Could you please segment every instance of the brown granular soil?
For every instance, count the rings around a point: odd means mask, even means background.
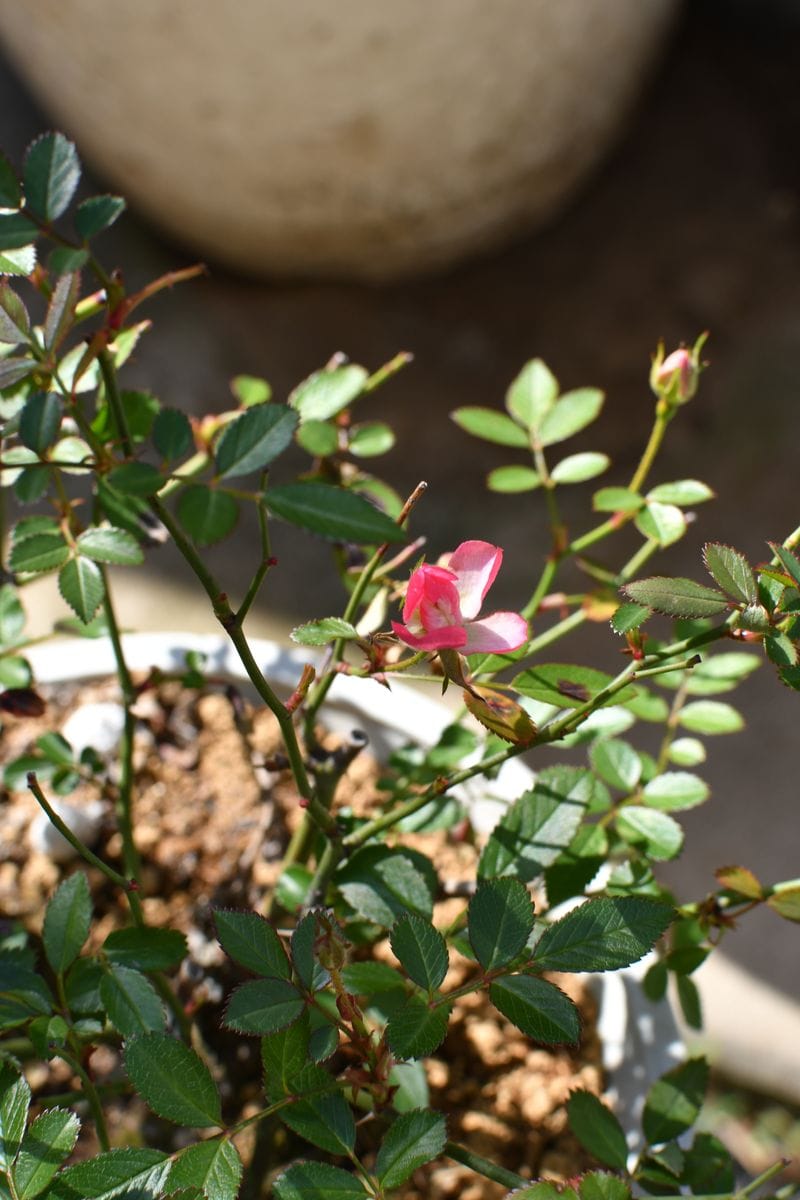
[[[142,693],[136,709],[140,719],[135,746],[135,833],[143,862],[142,897],[148,923],[180,929],[187,935],[190,950],[175,984],[182,1001],[197,1017],[211,1064],[226,1062],[218,1073],[228,1120],[259,1111],[261,1094],[258,1042],[219,1029],[222,999],[239,979],[214,939],[211,906],[260,909],[278,874],[281,853],[302,812],[290,778],[274,759],[279,747],[274,718],[229,692],[190,693],[168,683]],[[555,980],[577,1003],[583,1019],[583,1037],[578,1048],[539,1048],[494,1009],[482,993],[457,1000],[444,1046],[426,1063],[432,1107],[447,1114],[449,1137],[527,1178],[566,1178],[595,1165],[566,1128],[565,1101],[575,1087],[601,1093],[603,1082],[593,1000],[582,979],[565,975]],[[31,835],[40,810],[29,792],[14,792],[0,802],[0,916],[21,921],[34,935],[40,932],[45,903],[64,875],[79,865],[89,876],[96,918],[86,950],[96,950],[111,930],[128,924],[126,901],[99,872],[72,861],[60,865],[31,846]],[[7,719],[0,737],[3,765],[27,752],[40,734],[56,727],[79,705],[117,698],[114,681],[42,689],[48,708],[43,718]],[[407,1200],[495,1200],[507,1191],[449,1159],[418,1171],[400,1194]],[[137,1100],[123,1096],[108,1109],[113,1145],[155,1143],[170,1151],[179,1148],[174,1128],[154,1119]],[[474,880],[476,847],[441,833],[408,839],[433,858],[441,878]],[[375,811],[376,764],[364,753],[351,765],[338,796],[358,812]],[[49,1095],[78,1086],[69,1068],[58,1059],[26,1068],[34,1094]],[[114,823],[112,781],[106,787],[107,808],[91,848],[119,870],[121,840]],[[99,1083],[124,1079],[116,1045],[101,1045],[92,1055],[91,1068]],[[449,897],[437,902],[435,921],[448,925],[466,901]],[[460,986],[472,968],[468,961],[453,954],[446,987]],[[86,782],[68,797],[74,805],[98,800],[98,785]],[[97,1149],[88,1120],[77,1153],[84,1157]],[[246,1161],[251,1147],[245,1137],[239,1147]],[[308,1145],[289,1151],[306,1158]],[[376,950],[393,962],[387,946]]]

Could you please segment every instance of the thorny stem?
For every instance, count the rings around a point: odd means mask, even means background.
[[[261,560],[244,597],[236,613],[237,624],[242,625],[252,605],[255,600],[269,570],[274,564],[271,555],[271,548],[267,516],[263,502],[259,501],[257,507],[260,534],[261,554]]]
[[[129,904],[134,924],[141,929],[146,927],[141,901],[134,880],[129,880],[97,856],[66,824],[49,803],[38,782],[35,772],[29,772],[27,778],[28,787],[54,827],[88,865],[95,867],[111,882],[123,891]],[[151,977],[159,993],[174,1014],[184,1040],[191,1042],[191,1025],[182,1006],[161,972],[153,972]]]
[[[136,896],[131,890],[131,882],[112,868],[89,849],[66,824],[49,803],[40,786],[35,772],[29,772],[27,776],[28,787],[54,827],[58,832],[88,864],[102,872],[109,881],[123,890],[130,901]]]
[[[118,826],[122,840],[122,855],[126,873],[131,878],[138,881],[141,871],[141,863],[133,834],[133,762],[135,719],[131,709],[136,699],[136,692],[123,651],[118,623],[108,583],[107,570],[101,566],[103,585],[103,608],[111,642],[121,691],[124,711],[124,724],[120,745],[120,777],[115,799],[115,808]]]
[[[448,1157],[466,1166],[477,1173],[507,1188],[516,1189],[530,1185],[530,1181],[524,1178],[454,1142],[448,1140],[445,1145],[443,1153]]]
[[[332,646],[328,661],[328,669],[312,690],[306,706],[305,727],[307,740],[310,745],[313,740],[313,728],[317,713],[331,686],[336,674],[335,668],[341,659],[345,643],[344,639],[337,639]],[[377,568],[388,550],[390,543],[386,542],[377,548],[372,557],[365,566],[353,589],[343,615],[343,620],[352,622]],[[396,523],[403,527],[413,509],[424,494],[428,485],[424,480],[420,482],[405,502]]]
[[[110,409],[113,414],[119,432],[121,449],[126,458],[131,457],[133,453],[133,442],[128,427],[119,389],[115,367],[112,356],[107,349],[101,349],[98,354],[98,361],[106,390]]]

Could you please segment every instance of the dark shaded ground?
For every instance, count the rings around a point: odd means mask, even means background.
[[[469,536],[504,544],[509,553],[497,600],[509,606],[523,602],[546,545],[540,502],[487,495],[480,479],[490,467],[513,459],[513,453],[492,451],[455,430],[446,414],[458,404],[500,404],[505,387],[526,359],[540,354],[566,386],[599,385],[609,394],[598,432],[569,446],[609,451],[621,476],[635,464],[652,407],[647,388],[648,356],[661,336],[669,346],[711,330],[702,393],[672,428],[657,478],[704,477],[726,501],[702,510],[687,539],[661,560],[661,569],[700,576],[699,547],[709,537],[730,541],[757,560],[767,538],[781,537],[800,521],[797,402],[800,370],[800,9],[790,0],[691,0],[674,41],[615,152],[556,224],[505,249],[439,277],[393,287],[244,281],[222,271],[151,307],[158,326],[127,376],[131,384],[146,381],[166,402],[197,410],[224,406],[227,378],[240,371],[267,375],[279,396],[338,349],[374,367],[401,348],[413,350],[417,362],[375,399],[373,415],[389,415],[401,434],[390,477],[401,492],[426,477],[433,485],[415,524],[437,554]],[[671,872],[683,891],[703,892],[716,864],[743,859],[767,880],[800,875],[794,766],[800,697],[782,693],[766,668],[745,692],[749,737],[712,743],[708,775],[715,791],[713,804],[684,818],[695,844]],[[309,616],[337,610],[339,585],[309,567],[316,546],[285,529],[275,540],[284,566],[270,577],[275,608]],[[731,944],[731,953],[790,991],[799,984],[794,930],[758,913]],[[120,261],[132,283],[182,262],[181,254],[130,216],[106,240],[106,259]],[[0,66],[0,144],[17,160],[29,139],[47,125],[11,72]],[[234,588],[243,577],[248,530],[233,548],[212,555]],[[573,490],[572,500],[588,504],[589,486]],[[777,943],[795,950],[777,963]]]

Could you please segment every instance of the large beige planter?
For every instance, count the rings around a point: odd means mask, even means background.
[[[36,95],[108,185],[125,193],[143,212],[197,253],[248,271],[382,278],[432,269],[540,221],[553,211],[602,154],[634,98],[646,68],[664,34],[677,0],[304,0],[145,0],[109,6],[101,0],[0,0],[0,33]]]

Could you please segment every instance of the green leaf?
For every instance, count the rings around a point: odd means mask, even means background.
[[[579,1194],[580,1200],[631,1200],[631,1191],[624,1181],[617,1176],[599,1171],[584,1173],[579,1186]]]
[[[590,760],[596,773],[610,786],[627,794],[633,791],[638,783],[642,772],[642,763],[638,754],[628,743],[618,739],[600,739],[592,745],[590,752]]]
[[[153,1032],[137,1035],[126,1042],[124,1056],[126,1070],[133,1086],[156,1114],[177,1124],[192,1127],[208,1127],[221,1125],[221,1104],[216,1085],[207,1067],[187,1045],[164,1033]]]
[[[19,297],[3,280],[0,284],[0,343],[8,344],[14,346],[29,340],[30,332],[30,319],[24,304]]]
[[[692,732],[709,735],[733,733],[743,728],[744,722],[737,710],[727,703],[709,700],[698,700],[685,705],[678,715],[678,720],[681,725]]]
[[[700,996],[697,986],[689,976],[678,974],[675,978],[675,986],[683,1018],[688,1027],[699,1031],[703,1028],[702,1005]]]
[[[87,558],[79,557],[69,560],[60,570],[58,579],[59,591],[79,619],[85,623],[90,622],[102,602],[105,590],[101,570],[96,564]]]
[[[38,226],[22,213],[0,213],[0,251],[11,251],[26,248],[35,241],[39,234]]]
[[[362,392],[369,373],[361,366],[354,363],[323,370],[314,373],[294,389],[288,399],[289,406],[298,412],[302,422],[309,420],[327,420],[349,406]]]
[[[359,634],[354,626],[349,622],[337,617],[330,617],[306,623],[293,629],[290,635],[292,640],[301,645],[317,646],[327,644],[338,639],[352,640],[358,638]]]
[[[172,1191],[187,1187],[198,1187],[208,1200],[236,1200],[243,1169],[243,1164],[233,1143],[226,1138],[213,1138],[188,1147],[181,1153],[171,1168],[165,1190]]]
[[[537,429],[537,439],[543,447],[558,443],[574,435],[594,421],[599,414],[604,400],[604,392],[593,388],[581,388],[563,394],[542,420]]]
[[[141,972],[113,964],[100,983],[100,995],[109,1018],[118,1031],[126,1037],[151,1031],[164,1032],[165,1020],[162,1004],[152,984]]]
[[[553,407],[558,396],[559,388],[558,382],[543,360],[537,358],[527,362],[514,380],[506,393],[505,404],[508,411],[513,418],[527,428],[536,430]]]
[[[406,988],[405,980],[399,971],[385,963],[372,961],[349,963],[343,970],[343,977],[347,990],[355,995],[370,997],[389,991],[405,992]],[[417,920],[418,918],[407,917],[402,920]]]
[[[640,627],[648,617],[652,615],[651,609],[647,606],[630,602],[624,602],[615,611],[610,622],[612,629],[617,633],[621,635]]]
[[[347,903],[363,918],[388,928],[399,918],[409,912],[429,919],[432,915],[433,893],[429,880],[420,868],[424,863],[421,856],[406,848],[391,848],[383,846],[368,846],[356,851],[335,877],[336,885]]]
[[[59,1176],[52,1193],[53,1200],[116,1200],[155,1200],[161,1194],[170,1169],[170,1160],[163,1152],[155,1149],[130,1147],[114,1149],[69,1167]]]
[[[318,962],[316,953],[317,939],[322,931],[320,917],[313,910],[300,919],[293,932],[291,942],[294,969],[304,988],[314,991],[321,969]]]
[[[696,1196],[714,1194],[724,1197],[735,1192],[735,1168],[730,1154],[720,1140],[710,1133],[701,1132],[696,1135],[691,1147],[685,1151],[684,1169],[681,1182],[691,1189],[691,1193]]]
[[[681,826],[665,812],[646,806],[627,805],[619,810],[616,820],[617,831],[628,842],[640,848],[648,857],[658,860],[669,860],[675,857],[682,848],[684,836]]]
[[[24,658],[17,656],[1,656],[0,661],[0,684],[5,689],[26,689],[31,686],[32,676],[29,664]]]
[[[588,885],[596,876],[608,856],[608,838],[604,828],[598,825],[584,825],[578,831],[570,844],[545,871],[545,882],[548,900],[551,907],[575,896],[581,896]]]
[[[450,415],[453,421],[466,432],[483,440],[502,445],[520,448],[531,448],[527,431],[506,415],[493,409],[475,406],[467,406],[453,411]]]
[[[698,765],[707,759],[704,744],[695,738],[683,737],[672,742],[669,748],[669,756],[670,760],[680,766],[687,767]]]
[[[16,572],[38,573],[54,569],[64,563],[69,556],[69,550],[60,533],[37,533],[14,543],[10,553],[9,564],[12,570]]]
[[[141,546],[133,534],[125,530],[107,526],[97,526],[84,531],[77,539],[77,544],[80,554],[94,561],[119,565],[136,565],[142,562],[144,557]]]
[[[483,879],[510,874],[527,883],[539,878],[543,872],[571,842],[586,811],[592,795],[593,783],[590,773],[580,768],[557,766],[543,769],[538,775],[533,788],[515,801],[492,832],[481,855],[478,868],[478,878]]]
[[[634,512],[639,510],[644,503],[643,499],[638,493],[622,487],[608,487],[598,490],[593,497],[593,510],[601,512]]]
[[[32,245],[28,245],[21,248],[0,253],[0,275],[27,276],[31,274],[36,264],[36,248]]]
[[[309,1053],[309,1020],[307,1012],[292,1025],[284,1029],[265,1036],[261,1040],[261,1051],[267,1095],[271,1101],[293,1094],[295,1090],[295,1082],[305,1069],[308,1063]]]
[[[0,1171],[8,1172],[16,1156],[24,1133],[31,1096],[30,1088],[25,1077],[17,1072],[10,1062],[4,1062],[0,1067]]]
[[[786,667],[780,668],[778,674],[781,681],[788,687],[796,691],[800,691],[800,666]]]
[[[284,978],[266,978],[248,982],[235,989],[228,1001],[224,1022],[227,1027],[244,1033],[265,1034],[275,1032],[289,1025],[299,1017],[305,1008],[305,1001],[296,987]]]
[[[0,984],[0,997],[7,997],[7,1004],[0,1000],[0,1020],[6,1028],[20,1023],[30,1016],[41,1015],[49,1016],[54,1008],[54,1002],[46,983],[37,972],[15,963],[5,962],[3,966],[2,984]]]
[[[431,992],[440,986],[448,969],[448,955],[446,943],[440,932],[428,921],[414,914],[408,914],[400,919],[393,927],[390,934],[390,944],[393,952],[410,978],[421,987]]]
[[[292,974],[288,957],[280,938],[267,920],[253,912],[219,909],[214,909],[214,918],[218,939],[223,948],[231,958],[257,975],[273,977],[288,980]]]
[[[43,329],[43,339],[45,348],[52,350],[58,346],[69,331],[80,292],[80,276],[76,273],[64,273],[58,280],[49,302]]]
[[[400,1008],[393,1013],[386,1027],[387,1042],[392,1053],[399,1059],[420,1058],[432,1054],[445,1038],[450,1014],[450,1005],[443,1003],[434,1008],[429,1007],[427,1002],[421,995],[411,995]]]
[[[5,155],[0,151],[0,208],[18,209],[22,202],[22,195],[15,169]]]
[[[580,1037],[580,1020],[577,1008],[569,998],[553,984],[534,975],[520,974],[501,978],[492,983],[489,990],[490,999],[497,1009],[518,1028],[534,1040],[548,1044],[577,1044]]]
[[[541,485],[541,477],[535,470],[527,466],[510,465],[497,468],[491,471],[488,475],[486,481],[487,488],[492,491],[505,494],[515,494],[534,490]]]
[[[675,913],[670,905],[638,897],[601,897],[587,901],[545,929],[536,946],[535,959],[537,969],[574,972],[615,970],[638,961],[650,950],[672,921]]]
[[[666,615],[687,618],[709,617],[726,610],[729,604],[723,593],[696,583],[686,578],[652,577],[623,585],[621,591],[631,600]]]
[[[775,634],[764,639],[764,645],[767,655],[771,662],[780,667],[792,667],[797,666],[799,654],[797,644],[784,634]]]
[[[442,1114],[428,1110],[417,1109],[403,1114],[395,1120],[389,1129],[378,1152],[374,1172],[383,1188],[389,1190],[399,1187],[419,1167],[437,1158],[443,1151],[447,1136],[445,1119]]]
[[[143,390],[125,390],[121,392],[120,399],[124,422],[127,432],[135,443],[142,443],[150,436],[156,419],[161,409],[160,400],[150,392]],[[114,409],[106,402],[102,402],[90,428],[101,440],[117,442],[123,436]]]
[[[668,686],[683,687],[689,695],[705,694],[714,694],[732,690],[744,679],[757,669],[761,661],[757,655],[733,651],[714,654],[703,659],[688,675],[682,672],[675,672],[674,681],[670,672]],[[664,683],[666,677],[660,676],[659,682]]]
[[[647,505],[636,516],[635,523],[638,530],[644,537],[656,539],[661,547],[666,547],[676,542],[685,534],[687,526],[686,519],[680,508],[648,500]]]
[[[602,1163],[621,1171],[626,1171],[628,1151],[625,1134],[617,1118],[597,1096],[585,1090],[579,1090],[572,1093],[567,1102],[567,1111],[571,1129],[586,1150]]]
[[[82,956],[78,958],[68,972],[65,982],[65,990],[68,1008],[72,1014],[83,1015],[98,1013],[102,1008],[99,988],[103,973],[100,963],[95,957]]]
[[[612,682],[612,676],[593,668],[571,664],[556,663],[540,665],[523,671],[514,678],[511,685],[518,692],[546,704],[551,704],[561,708],[576,708],[592,699]],[[634,687],[627,687],[614,695],[613,702],[620,705],[636,695]]]
[[[402,1113],[411,1111],[418,1108],[428,1108],[430,1101],[429,1089],[424,1064],[419,1061],[395,1063],[389,1074],[389,1083],[395,1090],[392,1103],[395,1112]]]
[[[703,550],[704,561],[709,572],[722,589],[737,601],[747,604],[755,604],[758,599],[758,591],[753,571],[744,555],[729,546],[718,543],[707,543]]]
[[[78,1118],[72,1112],[59,1108],[50,1108],[34,1120],[23,1138],[12,1173],[15,1197],[19,1200],[29,1200],[43,1192],[64,1160],[72,1151],[76,1142],[80,1125]]]
[[[800,559],[789,548],[774,542],[768,543],[774,554],[779,560],[792,580],[799,589],[800,587]]]
[[[391,427],[384,423],[378,422],[371,422],[352,426],[348,434],[348,448],[350,453],[358,457],[372,457],[381,455],[389,451],[395,443],[395,436]]]
[[[0,646],[7,647],[14,644],[20,637],[24,629],[26,618],[15,588],[9,584],[2,584],[0,588]]]
[[[766,899],[767,905],[780,916],[787,920],[800,923],[800,884],[790,883],[776,885]]]
[[[298,414],[291,409],[281,405],[262,404],[248,409],[224,428],[216,446],[216,468],[220,478],[230,478],[250,474],[267,466],[289,446],[298,423]]]
[[[584,452],[568,456],[559,462],[551,471],[551,477],[557,484],[574,484],[586,481],[596,477],[604,472],[610,465],[610,460],[608,456],[602,453],[594,452]]]
[[[487,971],[506,966],[521,953],[533,929],[534,913],[533,902],[525,886],[517,879],[507,877],[480,881],[468,907],[468,937],[473,950],[482,967]]]
[[[140,970],[165,970],[178,965],[187,953],[186,937],[177,930],[148,927],[140,929],[134,927],[111,932],[103,944],[103,952],[111,963]]]
[[[123,198],[115,195],[104,194],[88,198],[80,203],[76,208],[74,221],[76,230],[83,240],[88,239],[108,228],[114,223],[126,208],[126,203]]]
[[[339,446],[339,434],[336,426],[330,422],[312,420],[300,425],[295,435],[295,440],[306,452],[316,457],[326,457],[334,454]]]
[[[47,265],[48,274],[54,278],[79,272],[89,260],[89,252],[85,249],[76,249],[64,246],[60,246],[52,250],[48,256]]]
[[[396,523],[366,500],[344,489],[327,484],[314,482],[300,482],[269,489],[264,495],[264,501],[268,509],[292,524],[334,541],[367,544],[404,541],[408,536]]]
[[[234,377],[230,383],[231,392],[244,408],[248,408],[270,401],[272,394],[272,389],[268,381],[262,378],[246,374],[241,374]]]
[[[341,1094],[330,1094],[299,1100],[289,1107],[280,1110],[281,1119],[293,1130],[312,1144],[332,1154],[341,1155],[349,1154],[353,1150],[355,1142],[355,1124],[351,1108]]]
[[[193,443],[192,429],[188,418],[183,411],[172,408],[161,408],[156,416],[152,428],[152,440],[157,451],[167,462],[181,458],[191,450]]]
[[[107,483],[121,494],[142,497],[154,495],[163,487],[166,481],[160,472],[153,465],[143,462],[128,462],[115,468],[107,475]]]
[[[697,1119],[705,1097],[709,1072],[708,1063],[702,1058],[693,1058],[675,1068],[663,1076],[648,1091],[642,1120],[643,1130],[648,1143],[655,1145],[667,1142],[679,1136],[691,1127]]]
[[[714,497],[714,492],[703,482],[691,478],[658,485],[648,493],[647,499],[664,504],[682,507],[689,507],[709,500]]]
[[[212,489],[204,485],[191,485],[180,492],[177,505],[177,514],[180,522],[198,546],[208,546],[224,538],[235,526],[239,511],[236,500],[226,492]]]
[[[24,161],[23,183],[25,194],[26,205],[41,221],[52,222],[64,213],[70,202],[80,179],[81,169],[75,146],[61,133],[51,132],[41,136],[28,146]]]
[[[61,974],[66,970],[79,953],[88,936],[92,910],[87,877],[81,872],[77,872],[62,882],[46,907],[42,933],[45,952],[49,963],[56,973]]]
[[[61,404],[59,399],[54,393],[35,392],[27,400],[20,416],[19,435],[21,443],[42,456],[55,442],[60,428],[61,420]]]
[[[321,1162],[301,1162],[294,1163],[273,1182],[273,1189],[276,1200],[365,1200],[367,1193],[356,1176],[333,1165]]]
[[[708,786],[701,778],[689,772],[679,771],[666,771],[648,782],[642,791],[642,797],[646,805],[665,811],[681,811],[695,807],[703,803],[710,794]]]

